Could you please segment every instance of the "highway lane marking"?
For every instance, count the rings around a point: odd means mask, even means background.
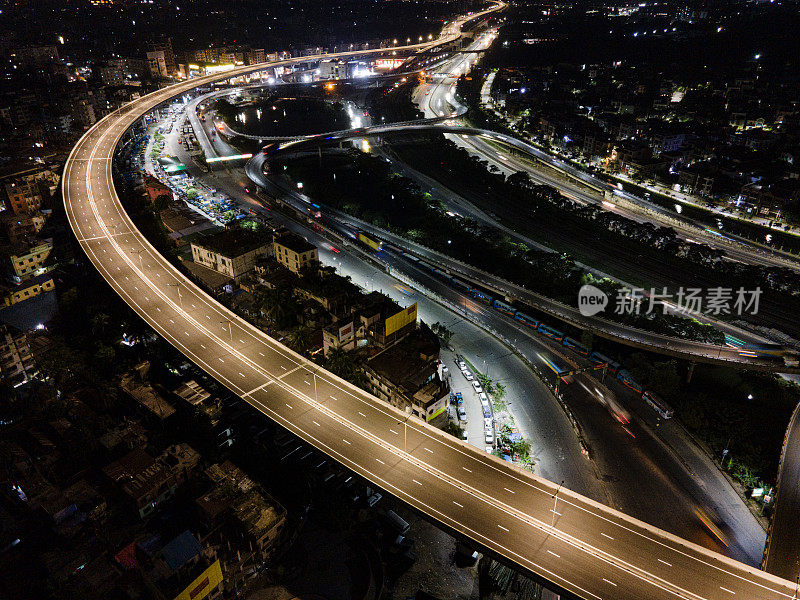
[[[390,428],[389,431],[395,435],[399,435],[400,434],[396,431]]]
[[[420,486],[422,486],[424,485],[415,479],[412,479],[412,483],[413,482]]]
[[[557,558],[561,558],[561,556],[554,552],[550,550],[547,550],[548,553],[556,557]]]
[[[499,528],[507,532],[511,531],[507,528],[501,525],[498,525]]]
[[[342,441],[347,444],[350,445],[352,445],[348,440],[344,439]]]
[[[550,513],[551,512],[558,516],[562,516],[562,514],[553,509],[550,509]]]
[[[206,349],[206,346],[204,344],[200,343],[201,348]]]
[[[336,399],[333,395],[329,395],[329,396],[332,400],[337,401],[337,397]]]
[[[462,465],[462,469],[470,473],[472,473],[472,471],[466,467],[463,467]]]
[[[432,454],[434,453],[433,450],[431,450],[426,447],[424,447],[424,451],[425,450],[428,452]]]
[[[506,491],[507,491],[512,494],[516,494],[515,493],[514,491],[509,489],[509,488],[504,487],[503,489]]]
[[[174,324],[175,322],[174,320],[170,318],[170,320],[169,318],[170,323]]]
[[[460,507],[460,508],[464,508],[465,507],[461,504],[455,501],[452,501],[453,503],[454,504]]]
[[[611,536],[603,532],[600,532],[601,535],[611,540],[613,540],[615,539]]]
[[[367,415],[360,411],[358,411],[358,414],[365,418],[367,418]]]
[[[602,578],[603,581],[615,587],[617,587],[617,584],[605,578]]]
[[[312,423],[318,427],[322,427],[321,426],[316,420],[312,420]]]
[[[672,564],[661,559],[657,559],[658,561],[670,567],[674,566]]]
[[[288,408],[293,410],[293,408],[290,404],[286,403],[284,403]]]
[[[239,372],[239,375],[244,378],[245,378],[245,375],[241,372]]]
[[[735,595],[735,592],[724,587],[720,586],[719,586],[721,590],[722,590],[731,594],[731,595]]]
[[[378,458],[376,458],[376,461],[383,465],[385,465],[385,462],[382,460]]]

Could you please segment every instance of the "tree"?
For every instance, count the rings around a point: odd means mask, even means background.
[[[325,362],[325,367],[330,371],[349,382],[360,387],[364,387],[366,383],[365,377],[363,372],[352,354],[340,348],[333,348],[330,352]]]
[[[91,331],[94,336],[101,339],[105,337],[107,329],[111,322],[111,318],[108,314],[100,313],[91,318]]]
[[[451,340],[453,335],[453,332],[439,322],[435,322],[431,327],[431,329],[435,335],[439,338],[444,346],[449,346]]]
[[[511,443],[510,447],[515,456],[517,456],[519,460],[523,460],[529,457],[531,448],[531,444],[529,440],[525,439],[521,439]]]
[[[304,325],[299,325],[293,328],[286,336],[286,340],[289,346],[297,352],[302,354],[309,350],[311,343],[311,329]]]
[[[443,431],[459,439],[463,439],[463,428],[454,421],[448,421],[448,422],[443,429]]]

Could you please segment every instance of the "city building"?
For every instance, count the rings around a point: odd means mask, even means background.
[[[158,551],[150,569],[146,570],[144,576],[151,590],[154,588],[159,591],[155,597],[160,598],[180,600],[215,600],[222,597],[224,581],[221,562],[217,557],[214,549],[208,546],[204,547],[195,535],[186,530],[171,540]]]
[[[148,61],[150,74],[155,78],[168,78],[169,76],[165,55],[163,51],[149,51],[146,56]]]
[[[404,309],[388,297],[378,292],[373,292],[363,297],[357,309],[359,314],[359,320],[365,331],[366,336],[370,342],[380,347],[386,347],[405,335],[415,328],[417,313],[417,307],[415,303]]]
[[[176,71],[176,63],[171,41],[171,38],[165,38],[150,44],[148,56],[151,52],[159,57],[159,61],[163,60],[164,69],[166,73],[165,77],[173,77]]]
[[[23,281],[37,275],[39,275],[46,271],[44,264],[52,252],[53,247],[53,243],[52,239],[46,239],[31,247],[19,254],[11,254],[10,259],[14,272],[17,281]]]
[[[19,285],[7,287],[2,304],[7,305],[13,305],[38,296],[43,293],[53,291],[55,287],[53,278],[50,274],[44,273],[32,277],[23,281]]]
[[[142,379],[149,369],[149,362],[146,361],[137,365],[135,371],[125,374],[120,381],[120,388],[143,410],[145,415],[149,417],[154,417],[160,421],[167,419],[175,413],[175,408],[160,394],[150,385]]]
[[[103,468],[103,473],[118,493],[124,497],[135,509],[142,520],[156,511],[159,505],[173,496],[181,485],[187,481],[199,464],[200,456],[188,444],[178,444],[169,447],[157,458],[153,458],[150,454],[139,448],[133,450],[124,456]]]
[[[443,424],[447,418],[447,404],[450,392],[449,383],[439,378],[439,340],[428,327],[423,324],[418,328],[367,361],[365,367],[369,391],[378,397],[403,410],[407,410],[416,417],[436,425]]]
[[[225,542],[236,548],[238,569],[226,569],[226,571],[236,572],[247,563],[258,564],[266,560],[274,549],[286,524],[286,510],[259,485],[233,463],[227,461],[210,466],[205,472],[207,477],[215,485],[211,491],[196,500],[206,524],[218,530]],[[229,557],[225,564],[229,567],[233,558]]]
[[[318,249],[298,234],[285,230],[278,233],[274,239],[273,244],[275,257],[278,261],[295,274],[299,275],[302,269],[318,262]]]
[[[34,376],[37,371],[35,363],[27,337],[25,333],[10,328],[4,325],[0,325],[0,376],[5,383],[12,386],[16,386],[26,382]]]
[[[41,208],[42,204],[42,194],[40,189],[36,182],[31,180],[16,179],[5,183],[6,196],[8,200],[8,204],[13,212],[18,215],[27,214],[33,214]]]
[[[0,216],[9,241],[12,246],[19,246],[29,242],[36,234],[40,232],[45,223],[45,215],[39,211],[32,214],[15,214],[11,211],[4,211]]]
[[[349,318],[343,319],[330,324],[323,329],[323,346],[324,356],[328,357],[331,351],[335,349],[341,349],[345,351],[353,350],[356,346],[357,339],[356,324],[359,322],[351,315]]]
[[[235,228],[221,231],[200,237],[191,243],[192,257],[195,263],[226,275],[235,281],[239,281],[244,275],[252,270],[255,264],[260,257],[270,254],[271,245],[267,235],[244,228]]]
[[[252,49],[252,48],[247,51],[245,55],[247,64],[250,65],[258,64],[266,62],[266,55],[264,49]]]
[[[100,78],[104,85],[113,86],[120,86],[124,84],[123,70],[119,64],[115,64],[111,65],[105,66],[99,68]]]

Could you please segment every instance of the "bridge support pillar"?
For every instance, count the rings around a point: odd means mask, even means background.
[[[686,378],[686,382],[688,385],[691,381],[696,362],[691,362],[688,369]]]

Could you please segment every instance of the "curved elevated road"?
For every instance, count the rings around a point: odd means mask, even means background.
[[[696,546],[529,474],[411,418],[305,360],[221,306],[180,273],[154,249],[128,218],[113,187],[112,164],[115,148],[127,129],[154,107],[212,78],[177,85],[145,96],[106,117],[89,130],[72,151],[66,165],[62,185],[67,217],[84,251],[109,284],[151,326],[198,365],[266,415],[337,460],[442,524],[554,585],[573,597],[592,599],[731,599],[788,600],[793,594],[793,584]],[[221,80],[246,71],[228,72]]]
[[[789,579],[796,579],[800,574],[800,545],[797,540],[800,524],[800,452],[800,404],[793,412],[787,431],[784,443],[775,494],[776,500],[762,566],[767,572]]]

